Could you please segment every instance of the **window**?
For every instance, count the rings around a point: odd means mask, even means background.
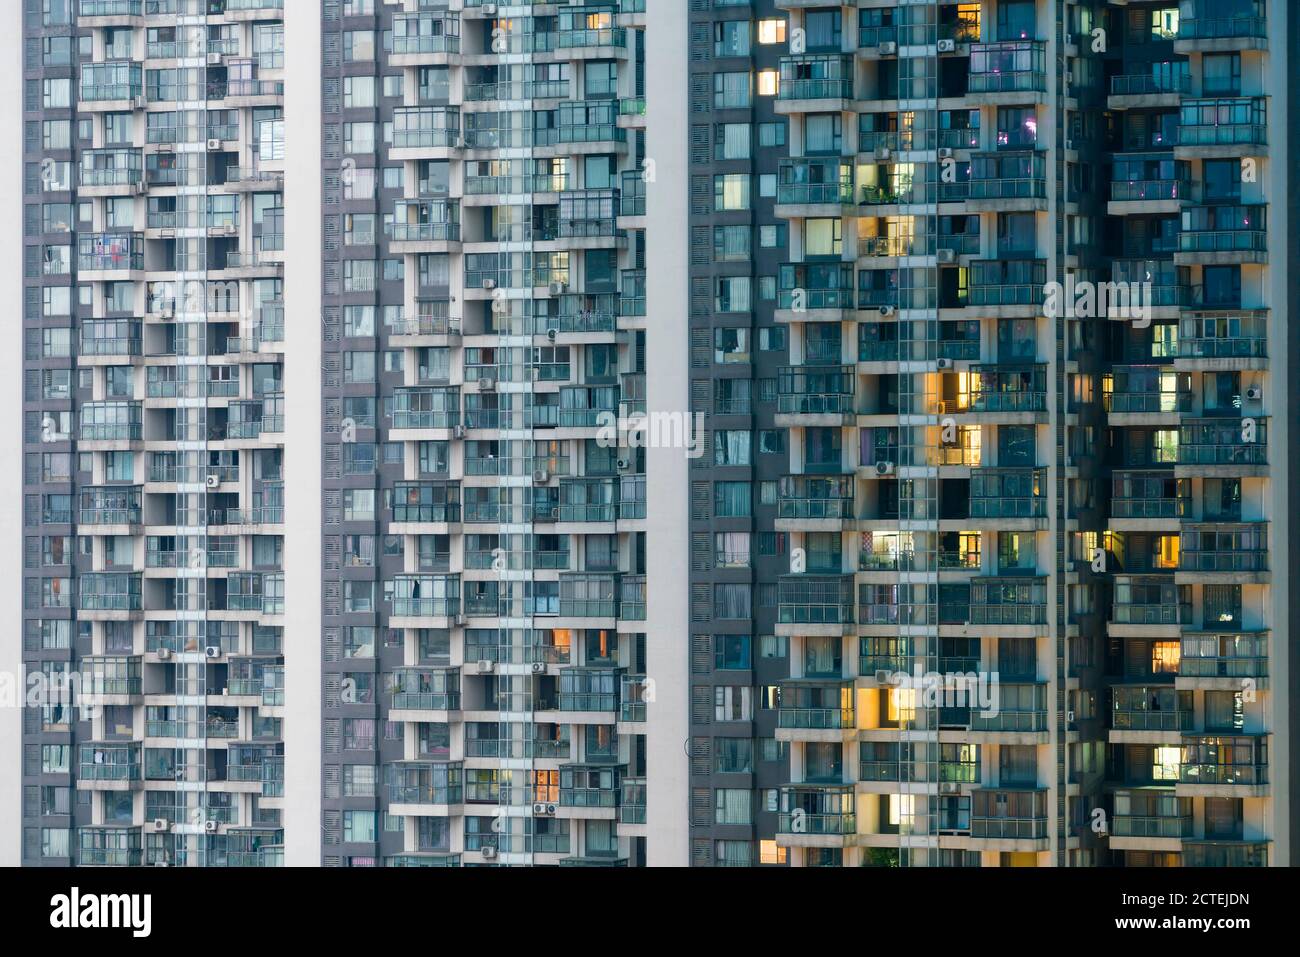
[[[780,44],[786,42],[786,20],[773,18],[759,21],[757,25],[757,36],[759,45],[767,45]]]
[[[742,211],[750,209],[750,176],[744,172],[734,174],[715,175],[715,211]]]

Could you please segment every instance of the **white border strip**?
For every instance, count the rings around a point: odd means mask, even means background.
[[[0,286],[9,317],[7,341],[0,350],[0,379],[10,399],[0,401],[0,447],[10,450],[0,486],[9,489],[0,508],[0,602],[11,624],[0,626],[0,675],[12,676],[20,695],[22,684],[23,535],[22,520],[23,487],[22,420],[23,384],[23,120],[23,3],[7,4],[10,29],[0,31],[0,62],[5,63],[0,81],[1,127],[9,132],[10,147],[0,152],[0,220],[8,225],[0,242]],[[22,708],[0,706],[0,866],[20,866],[22,840]]]
[[[654,700],[647,706],[647,865],[652,866],[687,866],[689,862],[688,806],[690,785],[688,757],[690,687],[689,660],[689,470],[684,448],[647,448],[647,677],[654,682]],[[647,183],[646,271],[648,277],[646,338],[647,410],[682,414],[689,413],[689,224],[687,4],[657,1],[649,6],[646,30],[647,98],[647,158],[653,162],[654,180]]]
[[[322,455],[321,338],[322,334],[321,113],[321,10],[318,3],[285,3],[285,119],[286,176],[284,189],[286,244],[284,295],[286,317],[285,340],[285,599],[287,612],[284,633],[286,711],[283,726],[285,749],[285,794],[283,815],[286,866],[321,866],[321,793]]]

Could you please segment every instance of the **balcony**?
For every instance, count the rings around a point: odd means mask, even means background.
[[[132,232],[81,234],[77,239],[77,267],[80,272],[103,273],[124,273],[144,270],[144,237],[142,233]]]
[[[1244,475],[1261,473],[1267,464],[1267,418],[1192,418],[1184,417],[1180,425],[1177,452],[1177,465],[1180,473],[1211,477],[1218,475]]]
[[[1189,64],[1184,61],[1158,61],[1151,64],[1148,73],[1113,75],[1110,83],[1108,105],[1111,109],[1120,109],[1178,106],[1180,97],[1191,94],[1191,80]]]
[[[408,574],[396,576],[392,581],[392,617],[397,618],[451,618],[460,613],[460,575],[430,575]]]
[[[853,478],[849,476],[833,476],[787,475],[780,479],[777,501],[777,521],[786,520],[790,523],[802,527],[809,522],[830,520],[838,526],[842,521],[854,518],[854,499]]]
[[[973,260],[970,265],[970,283],[966,306],[982,309],[992,309],[1000,312],[1008,307],[1017,315],[1040,309],[1046,280],[1046,261],[1039,259]]]
[[[799,838],[807,839],[809,844],[817,844],[816,838],[842,839],[857,832],[854,789],[852,785],[788,785],[780,788],[780,810],[778,814],[777,832],[782,844],[802,843]]]
[[[853,99],[854,57],[847,54],[807,55],[787,56],[781,57],[777,107],[777,111],[791,113],[835,108],[835,104],[845,105]]]
[[[1044,42],[1016,40],[990,43],[972,43],[970,49],[970,71],[968,81],[968,97],[972,103],[1003,104],[1034,103],[1040,98],[1033,94],[1046,92],[1045,47]]]
[[[561,670],[555,702],[556,710],[564,712],[611,712],[618,709],[621,673],[618,669],[569,667]]]
[[[460,110],[456,108],[440,107],[398,107],[393,112],[392,149],[397,150],[411,150],[448,149],[458,147],[462,139]]]
[[[1041,842],[1045,850],[1047,837],[1047,790],[1033,789],[981,788],[972,794],[971,837],[975,839],[1012,842]]]
[[[1040,518],[1046,517],[1046,470],[1035,468],[976,468],[971,470],[969,513],[970,519],[993,520]]]
[[[1046,366],[1036,365],[1021,367],[1009,365],[974,365],[970,369],[968,403],[961,400],[944,400],[942,407],[943,412],[996,413],[1038,413],[1046,411]]]
[[[78,843],[76,859],[77,866],[137,867],[141,865],[143,857],[141,828],[137,826],[94,826],[84,825],[76,829]]]
[[[388,766],[386,786],[388,800],[391,805],[412,806],[440,806],[464,804],[463,765],[458,762],[413,761],[398,761]],[[392,813],[404,813],[399,809]]]
[[[140,525],[142,486],[99,486],[83,488],[79,495],[78,522],[83,525],[107,526]]]
[[[778,171],[777,204],[784,207],[813,206],[837,207],[831,215],[840,215],[838,207],[853,206],[854,200],[853,165],[837,158],[789,158],[780,160]]]
[[[1046,624],[1046,578],[1032,576],[1028,577],[993,577],[972,579],[970,585],[969,624],[980,626],[992,625],[1038,627]]]
[[[1030,150],[972,154],[967,205],[971,211],[1027,211],[1046,208],[1046,175],[1045,154]]]
[[[1247,360],[1240,363],[1243,367],[1256,367],[1248,360],[1260,360],[1267,356],[1267,316],[1261,312],[1233,312],[1199,313],[1183,315],[1179,321],[1178,356],[1179,360]]]
[[[1144,301],[1154,309],[1174,309],[1189,305],[1193,302],[1188,268],[1178,266],[1167,260],[1141,259],[1114,259],[1111,265],[1111,280],[1119,288],[1107,296],[1107,310],[1112,313],[1127,306],[1130,311],[1141,304],[1133,293],[1139,288]]]
[[[141,741],[117,743],[104,742],[79,744],[78,749],[78,780],[92,787],[102,787],[106,789],[128,789],[133,783],[142,782]]]
[[[461,397],[459,387],[402,387],[394,390],[394,402],[391,427],[395,430],[451,429],[461,424]]]
[[[142,660],[141,656],[121,655],[95,655],[82,658],[83,685],[81,690],[88,695],[110,696],[116,698],[127,698],[142,695]],[[129,703],[123,701],[109,703]]]
[[[455,668],[436,668],[405,667],[395,669],[392,674],[390,688],[391,696],[391,711],[459,711],[461,707],[461,671]],[[404,720],[400,717],[393,716],[391,720]]]
[[[1115,575],[1111,622],[1113,634],[1115,625],[1130,626],[1161,626],[1174,629],[1192,623],[1191,587],[1175,585],[1172,575]]]
[[[578,618],[611,619],[618,614],[618,586],[619,576],[615,573],[561,573],[559,580],[559,594],[558,613],[561,618]]]
[[[78,96],[80,106],[84,104],[105,104],[104,109],[116,109],[127,103],[125,109],[130,109],[135,105],[135,101],[144,96],[143,81],[143,68],[141,64],[127,60],[83,64],[81,68]]]
[[[1197,264],[1203,265],[1259,263],[1267,262],[1266,206],[1225,206],[1184,207],[1174,261],[1180,265]]]
[[[399,200],[394,205],[392,220],[386,224],[385,228],[394,252],[444,252],[448,244],[461,241],[460,206],[459,201]]]
[[[84,195],[113,194],[128,191],[144,183],[143,160],[143,150],[128,148],[88,149],[82,153],[78,179],[80,190]]]
[[[1267,99],[1262,97],[1183,99],[1180,108],[1175,155],[1180,158],[1229,158],[1267,153]]]
[[[461,52],[459,17],[450,15],[436,16],[425,14],[397,14],[393,19],[391,42],[391,52],[394,64],[404,66],[445,62],[429,56],[431,54],[452,54]]]
[[[1145,424],[1168,421],[1176,423],[1178,414],[1190,410],[1194,396],[1190,373],[1178,372],[1164,366],[1136,366],[1117,366],[1103,376],[1103,404],[1112,425]]]
[[[1182,529],[1179,552],[1179,581],[1200,581],[1210,583],[1226,581],[1252,582],[1262,580],[1262,574],[1269,569],[1267,540],[1268,524],[1264,522],[1239,524],[1218,522],[1203,524],[1185,524]],[[1196,573],[1192,577],[1185,573]]]
[[[835,626],[834,633],[839,634],[839,626],[852,624],[854,615],[853,575],[818,576],[814,575],[786,575],[780,577],[778,588],[778,620],[781,624]]]
[[[620,237],[616,228],[620,204],[618,189],[588,189],[567,191],[559,193],[557,237],[562,240],[613,240]]]
[[[1193,799],[1176,797],[1170,789],[1153,788],[1149,789],[1117,790],[1114,796],[1114,813],[1110,828],[1113,848],[1144,848],[1150,846],[1146,842],[1157,840],[1175,841],[1189,837],[1194,833]]]
[[[1238,51],[1267,49],[1268,23],[1263,13],[1264,3],[1227,5],[1209,0],[1195,0],[1189,5],[1185,4],[1179,22],[1174,48],[1177,53]]]
[[[95,572],[85,573],[78,577],[79,591],[77,608],[83,612],[131,613],[140,611],[142,607],[142,574],[133,572]]]
[[[818,424],[826,416],[826,424],[839,424],[845,416],[853,416],[856,374],[853,366],[831,366],[810,365],[780,368],[777,379],[778,416],[797,416],[801,424]],[[797,424],[793,421],[783,422],[779,418],[777,424]],[[804,417],[814,417],[817,422],[810,422]]]
[[[837,679],[787,679],[780,683],[780,704],[777,728],[837,732],[852,730],[855,726],[854,682]]]
[[[456,482],[415,481],[395,483],[393,492],[393,524],[422,523],[451,524],[461,522],[460,484]]]
[[[855,289],[852,263],[788,263],[780,265],[778,309],[796,314],[825,310],[846,310],[854,308]]]
[[[1179,681],[1180,688],[1184,683],[1194,687],[1223,685],[1225,689],[1236,690],[1241,687],[1240,678],[1262,679],[1268,676],[1268,636],[1262,633],[1242,633],[1232,634],[1183,632],[1178,671],[1178,679],[1208,679],[1204,681],[1195,680]]]
[[[1267,745],[1265,736],[1198,734],[1184,736],[1178,775],[1179,793],[1209,796],[1234,796],[1239,789],[1245,793],[1263,793],[1269,781]]]
[[[1114,732],[1181,732],[1192,729],[1194,720],[1193,694],[1189,691],[1178,691],[1167,685],[1116,685],[1111,689],[1112,703],[1109,728]],[[1126,739],[1111,735],[1112,742]]]
[[[1236,868],[1241,867],[1268,867],[1268,841],[1221,841],[1196,839],[1198,840],[1184,840],[1182,847],[1182,867]]]
[[[1112,478],[1111,515],[1113,519],[1135,522],[1149,522],[1182,518],[1190,514],[1192,501],[1191,480],[1176,478],[1169,472],[1116,471]]]
[[[92,363],[99,358],[117,359],[138,357],[142,355],[141,321],[137,319],[85,319],[80,324],[79,337],[78,360],[83,363]]]
[[[568,808],[616,808],[620,793],[620,773],[617,767],[604,765],[572,764],[560,767],[560,806]]]

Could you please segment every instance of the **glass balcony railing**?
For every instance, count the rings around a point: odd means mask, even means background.
[[[850,414],[854,411],[855,371],[854,366],[798,366],[779,369],[777,380],[778,412],[784,414]]]
[[[972,43],[968,84],[968,92],[972,94],[1037,92],[1046,91],[1045,57],[1045,43],[1018,40],[988,43]]]
[[[789,575],[780,577],[778,588],[778,620],[782,623],[809,624],[848,624],[853,622],[854,608],[853,577],[849,575],[829,576],[803,575]]]

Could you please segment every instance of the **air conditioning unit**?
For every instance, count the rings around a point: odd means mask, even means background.
[[[480,659],[477,664],[477,669],[480,674],[492,673],[495,668],[495,663],[489,659]]]
[[[148,189],[148,183],[143,180],[134,183],[132,187],[133,192],[137,195],[143,195],[147,193]]]
[[[146,108],[146,98],[143,96],[137,96],[133,98],[133,108],[136,110],[141,110]]]
[[[482,279],[481,287],[485,290],[494,290],[497,285],[495,279],[489,278]]]
[[[457,424],[453,429],[453,434],[456,439],[464,439],[466,435],[466,426]]]
[[[558,337],[558,330],[554,328],[549,328],[546,332],[546,338],[551,342],[555,342]]]
[[[206,145],[207,150],[212,151],[220,150],[222,146],[222,141],[218,138],[207,138]]]
[[[210,820],[204,822],[204,831],[208,833],[215,833],[218,828],[218,822]]]
[[[1249,387],[1245,393],[1245,399],[1253,401],[1258,401],[1262,399],[1262,388],[1258,387]]]
[[[458,627],[464,626],[465,622],[465,618],[462,613],[458,613],[454,616],[453,621],[454,625]]]
[[[207,55],[207,63],[210,65],[219,65],[221,62],[221,53],[209,52]]]
[[[952,367],[952,360],[946,357],[939,357],[936,361],[937,369],[948,369]]]
[[[885,41],[878,44],[877,51],[880,55],[895,55],[897,52],[897,45],[896,41]]]
[[[878,476],[886,476],[893,475],[895,470],[895,463],[888,461],[876,462],[875,469]]]
[[[465,150],[468,145],[466,139],[463,137],[458,137],[453,144],[454,148],[458,150]]]
[[[549,290],[551,295],[554,296],[563,295],[567,290],[567,283],[557,281],[549,283]]]
[[[158,818],[153,821],[155,830],[162,831],[167,831],[170,827],[169,821],[165,818]]]
[[[478,388],[480,392],[491,392],[495,390],[496,384],[495,379],[491,377],[482,377],[477,380],[478,384]]]
[[[483,13],[487,16],[494,16],[497,11],[497,7],[495,3],[486,3],[482,5]]]
[[[885,160],[889,160],[893,154],[889,147],[878,147],[875,152],[878,159]]]
[[[631,467],[631,462],[627,459],[618,459],[616,463],[617,469],[619,471],[628,471]]]
[[[878,684],[883,685],[888,685],[892,683],[893,677],[893,673],[886,669],[878,669],[875,673],[875,677]]]
[[[205,646],[205,656],[209,659],[219,659],[222,654],[221,648],[218,646]]]
[[[1067,710],[1067,723],[1075,723],[1075,710]]]
[[[208,473],[205,482],[207,488],[217,488],[220,483],[220,476],[216,473]]]
[[[486,860],[492,860],[496,858],[497,852],[497,848],[493,845],[484,845],[481,849],[482,857]],[[489,8],[485,6],[484,9],[486,10]]]
[[[946,147],[942,147],[937,150],[938,159],[949,159],[953,157],[955,151],[951,148]]]
[[[533,674],[543,674],[545,671],[545,664],[541,662],[536,662],[532,664],[531,669]]]
[[[950,248],[941,248],[936,251],[936,259],[938,263],[943,263],[950,264],[956,262],[956,251]]]
[[[534,816],[546,816],[548,813],[548,807],[551,809],[549,813],[553,814],[555,805],[549,805],[544,802],[538,802],[533,804],[533,812]]]
[[[936,46],[937,52],[941,54],[955,52],[956,46],[955,40],[951,39],[938,39]]]
[[[939,783],[939,792],[942,794],[955,794],[960,792],[960,782],[952,781],[943,781]]]
[[[157,656],[160,661],[166,661],[171,659],[171,650],[164,647],[158,650]]]
[[[544,469],[534,470],[533,479],[534,484],[545,484],[550,478],[548,471]]]
[[[893,316],[896,308],[891,304],[887,304],[879,306],[879,314],[886,317]]]

